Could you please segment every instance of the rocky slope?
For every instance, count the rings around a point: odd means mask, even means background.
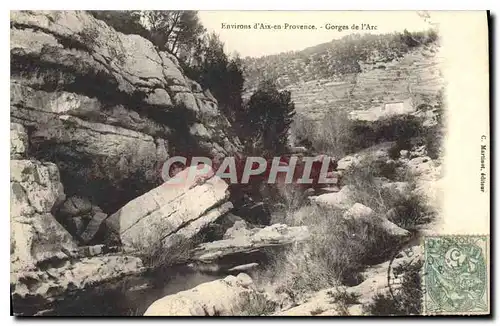
[[[273,66],[267,66],[266,58],[254,59],[246,65],[251,65],[252,71],[258,66],[263,71],[272,70],[268,74],[275,75],[280,80],[287,80],[280,83],[282,88],[290,91],[298,113],[314,120],[320,120],[332,110],[363,110],[383,105],[387,103],[411,100],[416,107],[423,103],[431,104],[445,83],[439,69],[443,61],[439,54],[437,43],[432,43],[417,47],[398,57],[394,57],[382,54],[370,56],[368,60],[358,60],[359,72],[351,72],[327,76],[320,74],[304,74],[292,79],[287,76],[294,71],[293,66],[285,54],[277,55],[277,63]],[[324,49],[311,48],[299,52],[302,69],[307,69],[310,56],[319,56],[323,58]],[[253,73],[247,71],[246,78],[247,97],[251,95],[262,75]],[[279,61],[280,55],[284,58]]]
[[[89,198],[106,212],[111,213],[132,198],[158,184],[161,165],[169,156],[179,154],[227,155],[238,150],[239,141],[228,134],[230,127],[228,121],[219,113],[216,99],[207,91],[203,92],[197,83],[185,77],[176,59],[164,52],[158,52],[148,40],[136,35],[123,35],[85,12],[71,11],[16,11],[11,13],[11,120],[27,127],[31,145],[30,156],[56,163],[60,170],[62,180],[69,195],[77,194]],[[105,195],[114,193],[113,199]]]

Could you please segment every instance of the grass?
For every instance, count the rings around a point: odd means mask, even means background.
[[[399,166],[381,161],[370,161],[358,166],[347,172],[344,177],[346,181],[353,189],[353,201],[364,205],[371,208],[378,214],[388,217],[394,223],[400,227],[409,230],[415,230],[419,225],[430,222],[434,217],[435,212],[430,209],[423,198],[413,192],[416,186],[416,180],[411,174],[398,170]],[[400,196],[395,196],[389,192],[382,191],[381,183],[390,182],[395,182],[395,181],[408,183],[409,192]],[[380,180],[380,175],[388,179],[384,181]],[[390,215],[386,214],[391,210]]]
[[[288,219],[287,224],[292,225],[308,225],[311,235],[310,241],[299,244],[275,257],[271,264],[270,272],[272,281],[276,286],[277,292],[287,294],[294,302],[306,293],[341,284],[353,285],[361,282],[360,273],[366,264],[370,264],[373,260],[386,255],[393,246],[392,241],[386,237],[374,223],[352,219],[348,220],[344,219],[340,210],[333,210],[312,206],[305,206],[299,210]]]
[[[155,226],[153,224],[148,231],[141,235],[141,238],[133,241],[130,246],[134,252],[136,252],[143,262],[144,266],[152,270],[157,270],[185,261],[189,256],[189,250],[191,250],[195,244],[195,240],[183,237],[176,234],[168,235],[165,228],[160,225]],[[165,238],[168,236],[169,242],[167,246],[165,243]]]
[[[353,131],[352,122],[345,110],[332,110],[320,121],[314,121],[303,115],[297,115],[291,128],[291,132],[297,141],[298,145],[303,145],[312,148],[315,152],[332,156],[338,158],[342,157],[354,151],[352,133]]]
[[[311,237],[308,242],[299,244],[273,257],[269,274],[278,292],[287,294],[295,303],[309,293],[325,288],[340,285],[356,285],[362,281],[360,273],[366,265],[381,263],[389,257],[397,246],[399,239],[390,236],[377,225],[376,219],[368,220],[344,219],[342,210],[309,205],[303,206],[288,206],[285,202],[282,208],[284,212],[278,222],[290,225],[308,225]],[[352,198],[353,202],[360,203],[371,208],[376,216],[385,217],[387,212],[392,209],[392,222],[401,227],[410,230],[417,229],[420,224],[427,222],[432,216],[424,204],[422,198],[409,193],[404,196],[395,197],[382,191],[378,178],[384,167],[375,162],[368,162],[351,170],[346,177],[353,193]],[[413,189],[414,180],[410,179],[409,174],[402,175],[409,184],[409,189]],[[352,302],[355,298],[343,297],[343,301]]]
[[[251,293],[243,306],[239,310],[242,312],[241,316],[264,316],[272,314],[276,310],[277,306],[276,303],[268,299],[264,293]]]

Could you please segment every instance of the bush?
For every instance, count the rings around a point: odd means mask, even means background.
[[[279,91],[273,81],[265,81],[259,88],[250,98],[245,108],[244,116],[246,121],[244,135],[246,135],[245,142],[248,152],[271,157],[277,154],[283,154],[288,143],[289,129],[295,114],[295,107],[294,103],[291,99],[291,93],[288,91]]]
[[[338,312],[342,316],[346,316],[350,315],[348,307],[360,303],[359,300],[360,295],[356,293],[349,293],[343,288],[337,287],[336,289],[328,292],[327,293],[332,299],[331,303],[335,304]]]
[[[416,263],[400,266],[394,269],[395,276],[402,275],[401,289],[393,295],[389,294],[379,294],[375,296],[373,303],[363,308],[368,314],[378,316],[401,315],[417,315],[421,314],[422,310],[421,304],[423,295],[421,284],[421,271],[423,264],[422,260],[418,260]]]
[[[414,230],[420,225],[430,222],[435,216],[435,212],[430,209],[425,203],[425,199],[411,192],[416,186],[414,178],[409,174],[405,174],[396,178],[395,168],[391,164],[387,164],[382,162],[373,161],[368,163],[355,167],[346,173],[344,178],[353,189],[354,196],[353,201],[360,203],[371,208],[377,213],[385,216],[391,210],[390,218],[392,222],[402,228],[409,230]],[[381,191],[381,184],[385,181],[377,180],[377,176],[383,176],[387,177],[391,176],[391,181],[397,179],[409,183],[409,192],[401,198],[394,198],[386,194]]]
[[[315,152],[335,157],[340,158],[354,151],[352,137],[352,123],[348,116],[347,112],[340,110],[332,110],[320,121],[314,121],[302,115],[297,115],[294,120],[292,127],[292,134],[298,142],[298,145],[302,144],[311,147]]]
[[[324,78],[330,78],[336,75],[360,72],[361,68],[358,62],[387,62],[401,57],[416,47],[438,42],[438,36],[436,30],[429,30],[420,32],[411,32],[384,34],[352,34],[331,42],[321,44],[299,51],[246,59],[246,74],[248,78],[248,89],[254,89],[264,72],[268,76],[280,76],[280,88],[301,81],[307,81]]]
[[[429,222],[434,219],[434,213],[427,208],[424,204],[423,199],[416,195],[413,194],[408,197],[392,203],[394,215],[393,213],[392,216],[391,221],[400,227],[409,230],[415,230],[418,226]]]
[[[283,292],[289,295],[292,300],[296,300],[306,293],[341,284],[354,285],[362,282],[360,274],[366,264],[376,263],[387,257],[395,244],[381,232],[376,224],[367,221],[347,220],[342,217],[343,213],[339,210],[329,209],[313,206],[305,206],[289,216],[286,223],[290,225],[308,225],[311,236],[308,242],[299,244],[277,256],[275,256],[270,268],[270,277],[275,283],[278,292]]]

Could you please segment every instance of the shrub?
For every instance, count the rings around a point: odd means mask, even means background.
[[[166,267],[185,261],[188,256],[189,251],[196,243],[196,239],[190,239],[174,234],[169,236],[169,240],[168,251],[165,247],[164,240],[168,235],[165,229],[160,225],[152,226],[151,227],[151,231],[143,234],[140,240],[133,242],[130,246],[132,250],[136,252],[138,256],[142,259],[144,266],[154,271]]]
[[[275,257],[271,264],[270,273],[277,287],[277,291],[287,293],[294,301],[305,293],[340,284],[354,285],[361,282],[360,273],[366,264],[377,262],[388,256],[394,243],[382,233],[376,224],[366,221],[343,219],[343,211],[312,206],[305,206],[289,216],[286,223],[290,225],[308,225],[311,236],[308,242],[298,244],[292,248]]]
[[[357,166],[347,172],[344,178],[353,189],[353,201],[360,203],[371,208],[377,213],[384,216],[391,209],[391,221],[400,227],[409,230],[414,230],[420,225],[430,222],[435,216],[435,212],[426,205],[424,198],[412,192],[416,185],[414,177],[407,172],[402,176],[396,175],[395,167],[393,165],[375,161],[373,161]],[[398,179],[409,184],[409,192],[402,197],[394,198],[386,194],[381,191],[381,185],[383,181],[377,180],[377,176],[391,177],[390,179],[394,180]]]
[[[291,93],[288,91],[279,91],[274,82],[267,81],[262,83],[258,90],[251,96],[245,108],[245,118],[246,122],[245,126],[246,130],[243,133],[247,136],[245,140],[248,151],[252,153],[260,153],[266,156],[271,156],[284,153],[288,141],[289,129],[295,114],[295,107],[294,103],[291,99]]]
[[[423,294],[421,286],[421,271],[423,263],[421,259],[416,262],[396,267],[393,273],[397,276],[402,275],[402,281],[400,291],[393,293],[395,295],[387,294],[379,294],[375,296],[373,302],[364,308],[365,312],[371,315],[383,316],[394,315],[419,315],[422,311],[421,303]]]
[[[320,121],[314,121],[302,115],[297,115],[292,126],[292,133],[297,140],[299,145],[302,144],[312,147],[315,152],[339,158],[344,156],[349,153],[353,152],[355,148],[354,143],[351,137],[353,135],[352,131],[352,123],[348,116],[347,112],[340,110],[332,110]]]
[[[423,199],[413,193],[408,197],[392,203],[394,214],[393,213],[391,221],[400,227],[409,230],[415,230],[418,226],[423,224],[428,223],[434,218],[434,213],[427,208],[424,204]]]
[[[277,307],[276,303],[268,299],[264,293],[252,293],[249,297],[245,304],[239,309],[241,312],[240,316],[264,316],[269,315],[275,311]]]
[[[113,34],[109,36],[113,36],[114,38],[113,42],[110,42],[104,45],[107,49],[109,53],[111,60],[115,60],[121,65],[125,64],[126,56],[126,51],[123,45],[119,36]],[[95,47],[99,46],[98,41],[99,32],[96,28],[90,27],[86,27],[78,33],[79,36],[83,45],[88,51],[93,52]]]
[[[327,293],[332,299],[331,303],[336,305],[338,313],[342,316],[346,316],[350,315],[348,307],[359,303],[359,299],[360,295],[356,293],[348,293],[345,288],[337,287],[336,289],[328,292]]]

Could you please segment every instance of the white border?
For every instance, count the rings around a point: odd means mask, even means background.
[[[98,0],[88,0],[81,2],[71,2],[60,0],[46,0],[42,1],[27,0],[2,2],[2,7],[6,7],[1,16],[3,29],[1,35],[3,44],[7,45],[9,36],[8,27],[9,14],[7,10],[22,9],[150,9],[159,9],[234,10],[405,10],[483,10],[490,9],[494,15],[499,13],[500,2],[496,0],[484,0],[439,2],[435,0],[404,1],[374,0],[325,1],[311,0],[299,2],[267,0],[252,0],[237,3],[233,0],[208,1],[204,0],[162,1],[153,1],[145,0],[139,1],[123,0],[114,2]],[[0,171],[1,198],[4,209],[3,227],[0,228],[3,245],[1,250],[2,274],[1,289],[2,324],[11,324],[17,321],[10,316],[10,300],[7,280],[10,276],[9,241],[10,233],[9,214],[7,210],[10,200],[9,175],[5,172],[9,170],[9,121],[10,95],[9,91],[10,63],[9,52],[5,49],[1,54],[1,66],[4,73],[2,92],[3,106],[0,132],[2,133],[0,140],[1,147],[0,152],[2,156]],[[188,324],[214,322],[237,323],[258,323],[264,325],[273,322],[298,322],[302,324],[313,324],[314,319],[292,319],[270,320],[253,319],[245,320],[235,319],[223,320],[219,319],[213,320],[156,320],[163,324]],[[120,319],[98,320],[39,319],[35,320],[23,320],[23,324],[47,323],[76,323],[98,325],[104,325],[110,323],[146,324],[147,320],[135,319],[128,320]],[[325,320],[320,321],[336,324],[342,324],[349,322],[354,324],[395,322],[399,323],[404,320],[376,319],[372,320],[360,319],[351,320],[341,319]],[[431,325],[439,325],[445,322],[455,322],[459,320],[426,319],[425,322]],[[499,87],[496,82],[495,89],[490,91],[500,95]],[[500,204],[500,196],[497,192],[493,201]],[[499,116],[497,112],[494,125],[499,126]],[[405,319],[403,323],[418,322],[414,319]],[[496,46],[498,43],[498,32],[494,37]],[[498,63],[495,67],[495,75],[498,74]],[[498,300],[495,300],[496,306],[491,308],[498,308]],[[499,145],[495,144],[496,153]],[[479,322],[468,320],[467,323]],[[494,51],[498,56],[498,49]],[[419,322],[425,321],[420,318]]]

